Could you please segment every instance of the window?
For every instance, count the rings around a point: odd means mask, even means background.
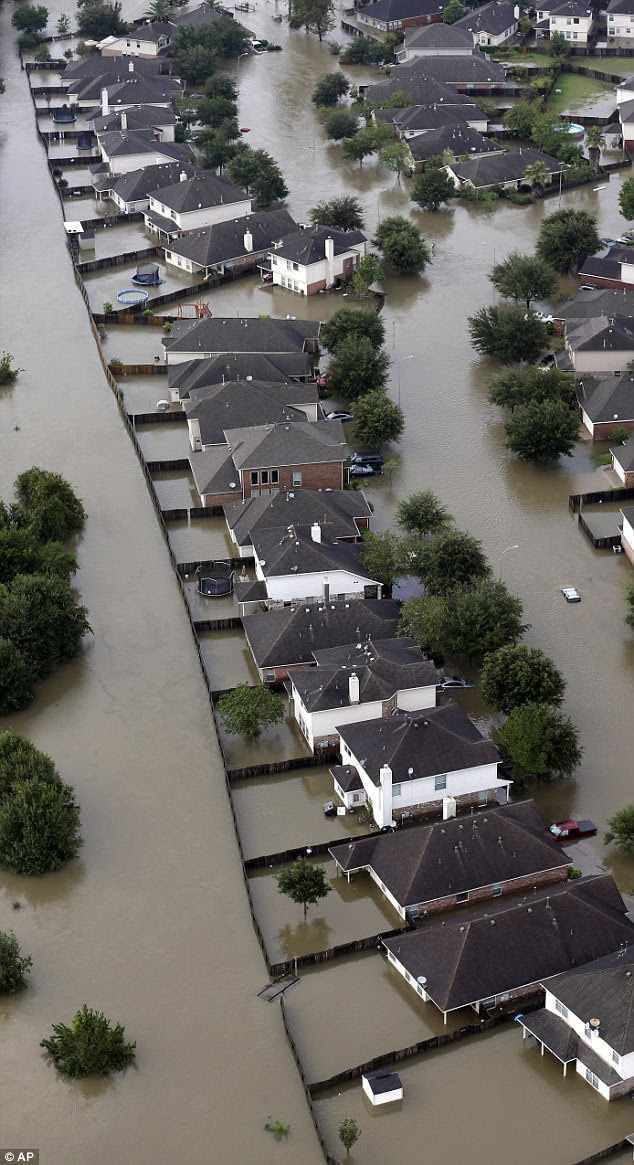
[[[502,896],[502,886],[499,884],[495,884],[492,888],[492,897]]]
[[[291,263],[292,262],[287,260],[286,264],[287,270],[292,270],[293,264]]]
[[[257,485],[259,480],[257,471],[251,471],[250,476],[251,485]]]
[[[401,783],[393,783],[392,788],[392,797],[400,797],[401,793]]]
[[[273,469],[270,471],[271,477],[271,484],[279,484],[279,469]]]
[[[561,1015],[564,1019],[568,1018],[568,1008],[562,1004],[559,1000],[555,999],[555,1009],[557,1014]]]
[[[482,1010],[492,1009],[495,1005],[496,997],[492,996],[482,1000],[480,1005]]]
[[[456,895],[456,903],[463,903],[469,901],[469,892],[461,892]]]
[[[615,1051],[613,1051],[612,1054],[612,1060],[614,1064],[618,1067],[618,1066],[620,1062],[620,1058],[619,1054]]]
[[[302,483],[302,471],[293,471],[292,479],[292,483],[294,487],[301,487]]]
[[[591,1070],[586,1068],[585,1073],[586,1080],[598,1091],[600,1083],[598,1078]]]
[[[262,470],[260,474],[260,481],[262,485],[268,485],[269,481],[269,474],[268,470]]]
[[[447,774],[441,774],[434,777],[434,791],[441,791],[446,789],[447,785]]]
[[[411,975],[406,970],[405,975],[405,977],[408,982],[411,982]]]
[[[274,681],[276,677],[275,672],[275,668],[266,668],[265,671],[265,681],[270,682]]]

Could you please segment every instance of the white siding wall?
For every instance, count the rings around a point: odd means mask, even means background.
[[[324,579],[328,579],[330,600],[339,595],[362,594],[366,585],[378,585],[371,579],[360,575],[356,576],[344,570],[334,570],[323,573],[293,574],[267,577],[258,560],[256,560],[256,578],[266,582],[269,599],[276,601],[288,601],[310,597],[318,599],[323,598]]]
[[[613,1059],[613,1049],[600,1035],[588,1037],[586,1030],[586,1020],[579,1017],[569,1011],[567,1015],[563,1015],[556,1005],[556,995],[547,990],[545,997],[545,1007],[547,1011],[557,1015],[580,1037],[581,1041],[607,1064],[612,1067],[624,1078],[634,1077],[634,1049],[629,1053],[619,1057],[618,1062]],[[579,1047],[578,1058],[583,1062],[583,1048]],[[604,1092],[598,1089],[608,1100],[609,1094],[607,1088]],[[596,1014],[600,1019],[600,1007]],[[581,1073],[585,1075],[585,1068]]]
[[[628,519],[624,517],[622,536],[624,541],[628,544],[631,549],[632,553],[634,553],[634,528]]]
[[[570,353],[575,372],[606,372],[625,371],[630,363],[634,358],[634,350],[613,352],[605,350],[601,351],[586,351]]]

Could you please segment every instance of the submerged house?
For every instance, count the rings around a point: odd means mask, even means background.
[[[317,226],[288,235],[268,250],[272,283],[301,294],[310,296],[335,287],[350,280],[361,259],[365,256],[367,239],[365,234],[358,230],[343,231],[333,227]]]
[[[361,541],[361,531],[368,528],[372,511],[362,490],[344,491],[302,489],[298,491],[286,491],[270,497],[250,498],[234,502],[223,507],[229,535],[239,557],[249,557],[253,555],[252,537],[268,529],[287,529],[289,524],[300,525],[311,525],[317,522],[328,529],[331,538],[338,541],[356,543]]]

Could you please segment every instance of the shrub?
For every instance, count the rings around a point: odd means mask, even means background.
[[[30,957],[22,955],[19,944],[13,932],[0,932],[0,994],[13,994],[26,985],[25,975],[30,971],[32,961]]]
[[[134,1061],[136,1043],[124,1043],[124,1027],[118,1023],[113,1027],[104,1014],[90,1009],[85,1004],[74,1016],[70,1027],[62,1022],[53,1025],[53,1036],[42,1040],[40,1045],[49,1052],[58,1071],[73,1077],[82,1077],[90,1075],[108,1075],[112,1072],[121,1071]]]

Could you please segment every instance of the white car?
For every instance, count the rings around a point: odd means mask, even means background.
[[[564,596],[567,602],[572,603],[577,603],[581,601],[581,596],[579,590],[574,587],[569,586],[561,588],[561,592]]]

